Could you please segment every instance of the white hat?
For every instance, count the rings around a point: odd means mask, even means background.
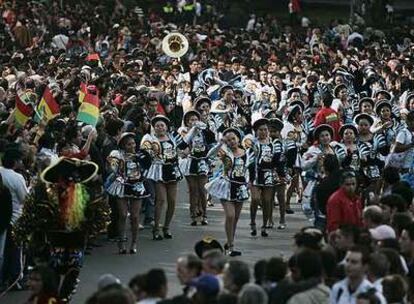
[[[370,229],[369,230],[371,234],[372,238],[379,241],[387,239],[394,239],[396,238],[396,234],[394,230],[391,226],[387,225],[380,225],[380,226]]]

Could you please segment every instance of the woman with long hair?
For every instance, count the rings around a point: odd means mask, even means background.
[[[107,192],[112,196],[116,197],[118,209],[118,224],[119,240],[118,245],[120,254],[128,253],[125,247],[126,239],[126,224],[128,212],[130,213],[131,231],[130,253],[134,255],[137,251],[137,241],[139,226],[139,217],[142,203],[142,199],[149,196],[144,184],[143,169],[141,162],[145,159],[142,155],[136,153],[135,133],[129,132],[122,134],[118,141],[118,149],[112,151],[108,157],[109,167],[112,172],[108,177]]]
[[[210,165],[207,156],[210,147],[215,141],[215,135],[212,131],[208,129],[206,124],[202,122],[200,113],[194,110],[189,110],[184,115],[183,119],[184,127],[179,130],[184,139],[184,141],[187,146],[187,156],[181,159],[180,168],[187,181],[189,193],[191,223],[192,227],[197,225],[197,218],[201,218],[201,225],[208,225],[206,212],[207,202],[207,198],[206,191],[204,187],[208,180],[208,176],[210,171]]]
[[[228,128],[223,133],[223,141],[210,150],[208,156],[212,158],[217,155],[223,164],[223,170],[221,175],[206,184],[207,191],[214,197],[220,199],[225,213],[225,229],[227,240],[225,247],[226,252],[231,256],[239,256],[242,252],[234,250],[234,242],[236,229],[242,208],[243,202],[249,198],[248,183],[248,167],[252,159],[241,146],[241,134],[236,128]]]
[[[153,240],[171,239],[172,235],[169,228],[175,211],[178,181],[182,179],[182,175],[179,168],[178,159],[178,146],[183,143],[182,137],[178,134],[169,132],[170,124],[170,120],[166,117],[162,115],[158,115],[152,118],[151,123],[155,135],[146,134],[141,141],[141,149],[145,150],[151,155],[152,161],[151,165],[148,170],[146,177],[155,182],[155,212],[153,232]],[[160,220],[162,209],[165,203],[167,203],[167,207],[165,219],[163,226],[163,235],[160,234]]]

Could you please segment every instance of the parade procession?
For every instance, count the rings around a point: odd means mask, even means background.
[[[177,0],[172,1],[122,0],[76,0],[0,1],[0,181],[0,303],[51,304],[56,303],[123,304],[187,303],[192,304],[320,304],[365,304],[412,303],[414,299],[414,8],[412,1],[364,0],[338,1],[286,0],[281,1]]]

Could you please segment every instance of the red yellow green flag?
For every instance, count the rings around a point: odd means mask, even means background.
[[[79,98],[78,96],[79,103],[82,103],[84,99],[86,94],[87,94],[87,85],[85,83],[81,82],[79,92]]]
[[[27,104],[21,100],[21,98],[17,95],[16,94],[15,107],[15,118],[16,126],[20,128],[24,127],[28,121],[32,116],[34,111],[32,106],[31,104]]]
[[[77,120],[93,126],[97,126],[96,125],[98,121],[100,112],[99,111],[100,102],[98,96],[93,94],[87,93],[82,103],[79,108],[77,118]]]
[[[59,105],[54,98],[52,94],[52,93],[48,87],[46,87],[43,96],[36,109],[36,121],[40,121],[43,117],[44,114],[47,120],[48,121],[53,118],[60,113],[60,109]]]

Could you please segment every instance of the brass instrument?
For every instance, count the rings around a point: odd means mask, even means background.
[[[162,49],[164,53],[170,57],[175,58],[179,58],[183,56],[187,53],[189,46],[188,39],[183,35],[181,33],[173,32],[164,37],[163,41],[162,42]]]

